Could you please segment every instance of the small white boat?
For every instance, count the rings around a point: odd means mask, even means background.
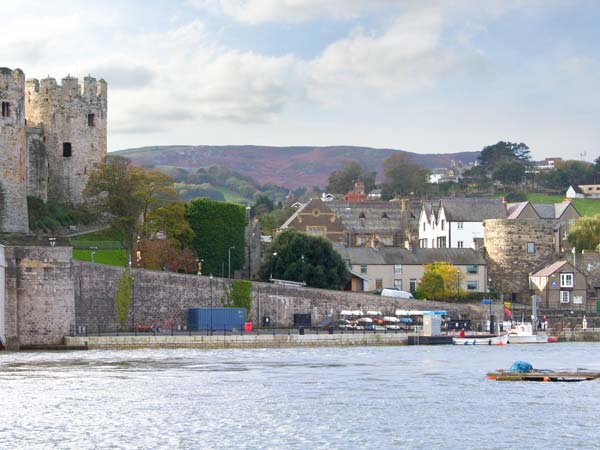
[[[508,330],[508,344],[520,344],[543,343],[548,343],[548,335],[543,332],[539,332],[535,335],[533,331],[533,327],[531,323],[519,323],[512,328]]]
[[[473,335],[462,337],[453,337],[453,344],[458,345],[504,345],[508,343],[508,337],[507,333],[502,335]]]

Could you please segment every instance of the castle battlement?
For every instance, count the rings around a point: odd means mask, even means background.
[[[0,88],[6,89],[9,84],[17,84],[22,85],[25,80],[25,75],[22,70],[17,68],[13,70],[5,67],[0,67]]]
[[[89,76],[84,77],[82,86],[78,78],[69,76],[62,78],[60,85],[54,77],[48,77],[40,80],[33,78],[26,80],[26,90],[29,95],[33,94],[46,95],[49,97],[66,97],[70,98],[77,97],[82,97],[90,100],[98,98],[105,100],[107,96],[107,83],[104,79],[96,80],[96,78]]]

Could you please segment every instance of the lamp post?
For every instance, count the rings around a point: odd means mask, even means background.
[[[212,316],[213,310],[212,312],[213,306],[213,293],[212,286],[213,276],[211,273],[209,278],[210,294],[210,334],[212,337]]]
[[[234,245],[228,248],[228,279],[231,279],[231,249],[235,249]]]
[[[301,276],[302,274],[302,280],[300,281],[304,282],[305,281],[304,278],[305,264],[304,266],[305,260],[305,256],[303,255],[301,255],[301,261],[302,265],[301,272],[302,270]]]
[[[197,259],[197,263],[198,267],[197,275],[202,275],[202,267],[204,260],[205,259]]]
[[[141,257],[140,242],[140,236],[137,236],[136,245],[136,267],[139,268],[140,268]]]
[[[273,278],[273,263],[274,259],[277,255],[277,252],[273,252],[272,255],[270,267],[270,282]]]

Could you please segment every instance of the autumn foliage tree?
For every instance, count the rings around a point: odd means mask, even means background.
[[[455,266],[446,262],[436,262],[426,266],[425,271],[418,286],[417,292],[417,296],[421,298],[426,298],[436,300],[457,298],[461,295],[460,286],[462,275],[459,269]]]

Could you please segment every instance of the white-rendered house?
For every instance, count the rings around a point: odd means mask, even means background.
[[[434,202],[424,202],[419,219],[419,248],[475,248],[475,239],[482,239],[484,235],[483,221],[489,219],[505,219],[507,216],[505,204],[499,199],[469,198],[454,198],[450,199],[444,199]]]

